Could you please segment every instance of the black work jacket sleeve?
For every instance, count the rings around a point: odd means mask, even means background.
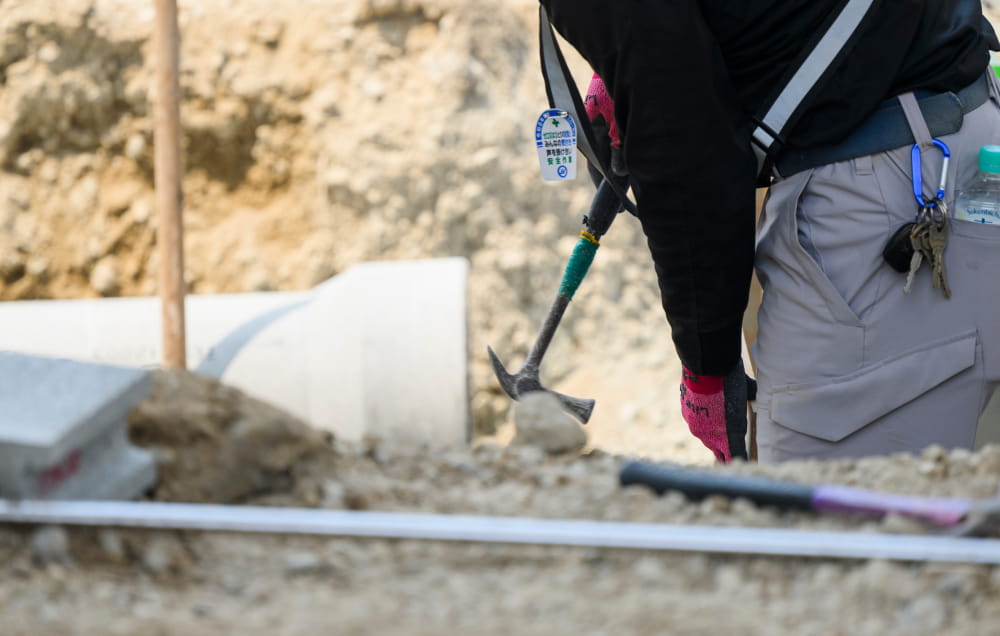
[[[749,141],[750,129],[725,68],[720,49],[694,0],[649,3],[632,0],[541,0],[555,28],[582,54],[604,81],[615,102],[615,115],[623,135],[624,153],[643,228],[656,271],[663,304],[678,355],[690,372],[706,375],[725,375],[738,363],[741,349],[741,327],[753,267],[755,164]]]

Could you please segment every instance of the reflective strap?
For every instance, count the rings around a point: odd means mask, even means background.
[[[758,169],[762,168],[767,152],[777,140],[765,128],[782,135],[790,119],[820,78],[832,64],[869,10],[875,0],[849,0],[833,23],[781,92],[764,117],[761,125],[753,132],[754,150],[758,160]]]

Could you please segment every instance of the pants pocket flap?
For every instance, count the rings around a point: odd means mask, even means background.
[[[931,343],[845,376],[824,381],[820,384],[798,384],[775,387],[771,399],[771,418],[774,423],[807,435],[833,442],[837,442],[975,364],[977,333],[973,331]]]

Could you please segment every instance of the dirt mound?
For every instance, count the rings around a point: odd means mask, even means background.
[[[210,379],[184,372],[156,373],[153,392],[128,416],[132,442],[158,452],[161,480],[152,495],[156,500],[225,503],[244,502],[375,510],[658,521],[726,525],[759,525],[871,529],[916,528],[896,520],[870,521],[851,517],[819,516],[757,508],[745,502],[691,504],[678,494],[659,499],[639,487],[620,491],[617,475],[627,458],[599,450],[579,451],[580,443],[549,448],[536,421],[547,411],[553,418],[567,418],[562,412],[529,403],[518,406],[520,423],[531,426],[531,438],[509,447],[485,442],[473,448],[445,448],[397,435],[387,440],[370,435],[360,442],[345,442],[309,427],[292,416]],[[726,473],[768,476],[806,484],[830,483],[900,493],[983,498],[994,496],[1000,483],[1000,446],[976,452],[931,447],[919,456],[902,455],[835,461],[800,461],[771,466],[741,463],[714,469]]]
[[[129,414],[129,432],[133,443],[156,451],[159,481],[150,495],[155,500],[206,503],[234,503],[258,500],[280,494],[290,503],[306,504],[311,500],[304,487],[304,478],[317,464],[331,460],[334,453],[330,434],[316,430],[286,413],[211,379],[180,371],[155,373],[152,394]]]

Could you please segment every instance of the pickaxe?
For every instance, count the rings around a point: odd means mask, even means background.
[[[759,505],[788,509],[844,513],[881,517],[893,513],[946,529],[958,536],[1000,536],[1000,496],[979,500],[952,498],[909,496],[828,484],[813,486],[756,476],[723,474],[643,461],[633,461],[626,464],[619,472],[620,483],[624,486],[636,484],[646,486],[658,494],[670,491],[680,492],[691,500],[698,501],[713,495],[747,499]]]
[[[537,391],[549,392],[557,397],[566,411],[583,424],[588,422],[595,404],[595,400],[571,397],[546,388],[539,379],[539,366],[564,313],[575,292],[586,275],[600,244],[598,239],[606,233],[614,219],[623,208],[622,200],[607,180],[600,183],[584,222],[586,226],[567,263],[557,295],[529,353],[522,367],[513,375],[508,372],[492,348],[487,347],[491,363],[501,386],[512,399],[517,400],[528,392]]]

